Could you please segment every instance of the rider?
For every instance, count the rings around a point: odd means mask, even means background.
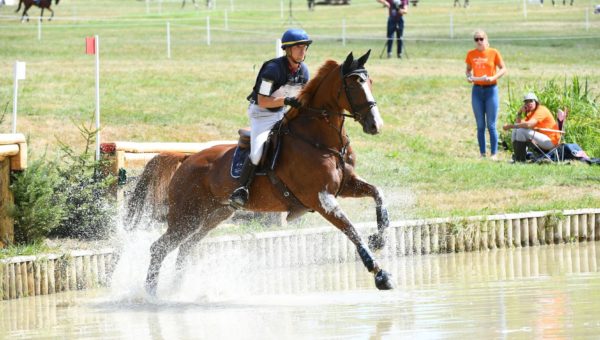
[[[241,186],[234,191],[229,200],[231,205],[237,208],[244,206],[249,198],[249,188],[252,182],[257,166],[261,159],[264,145],[273,126],[282,119],[286,111],[286,106],[299,107],[300,104],[296,97],[299,91],[309,81],[309,72],[307,66],[303,63],[309,46],[313,42],[303,29],[289,29],[283,33],[281,48],[285,51],[285,55],[268,61],[263,64],[256,79],[252,93],[247,97],[250,102],[248,109],[248,115],[250,119],[251,131],[251,149],[249,157],[245,162],[239,179]]]

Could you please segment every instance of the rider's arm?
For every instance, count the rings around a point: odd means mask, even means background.
[[[276,97],[266,96],[259,94],[257,96],[257,104],[262,108],[276,108],[284,106],[284,97]]]

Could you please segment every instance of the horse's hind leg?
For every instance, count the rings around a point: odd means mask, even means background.
[[[348,180],[346,180],[345,185],[339,195],[343,197],[371,197],[374,199],[376,206],[376,213],[378,233],[369,236],[369,247],[375,250],[382,249],[385,244],[386,239],[384,234],[389,225],[389,221],[388,212],[383,201],[383,196],[377,187],[364,181],[353,173]]]
[[[51,15],[49,19],[47,20],[50,21],[51,21],[54,16],[54,11],[52,9],[48,8],[48,9],[51,13]]]
[[[189,261],[189,256],[196,245],[213,229],[233,214],[233,210],[229,206],[221,208],[217,208],[210,213],[197,231],[180,245],[178,256],[176,262],[176,267],[178,271],[183,270]]]
[[[158,278],[161,266],[166,256],[178,246],[184,240],[188,237],[190,232],[183,228],[177,229],[169,227],[169,229],[156,241],[151,245],[150,252],[151,257],[146,279],[146,291],[151,295],[155,295],[158,282]]]
[[[356,230],[339,205],[334,195],[324,191],[318,194],[320,203],[315,209],[326,219],[339,229],[355,244],[358,253],[367,270],[375,275],[375,284],[378,289],[383,290],[393,289],[393,284],[389,273],[381,269],[366,245],[363,242]]]

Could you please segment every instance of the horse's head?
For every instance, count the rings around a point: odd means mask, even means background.
[[[371,49],[366,54],[355,60],[351,51],[341,68],[343,92],[346,100],[342,101],[342,105],[345,110],[349,112],[351,116],[361,124],[365,133],[374,134],[379,133],[383,125],[383,121],[371,91],[371,86],[372,82],[368,75],[368,73],[364,66],[369,57]]]

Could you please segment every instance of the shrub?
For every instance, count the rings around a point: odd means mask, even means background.
[[[33,161],[26,170],[14,175],[11,186],[14,196],[14,204],[8,211],[15,221],[15,241],[21,244],[25,243],[30,244],[41,241],[47,236],[66,237],[82,239],[97,239],[107,237],[114,227],[113,213],[114,209],[114,198],[107,191],[114,182],[113,176],[100,176],[103,162],[95,161],[91,146],[94,142],[95,132],[82,126],[79,128],[86,141],[85,150],[80,154],[75,153],[71,147],[59,142],[61,156],[57,161],[49,162],[43,158]]]
[[[103,176],[101,170],[104,162],[94,160],[94,150],[92,146],[95,140],[95,132],[81,124],[78,129],[86,141],[84,152],[78,154],[69,146],[59,141],[62,158],[61,166],[58,167],[58,171],[63,180],[61,191],[66,197],[65,203],[66,217],[58,227],[52,231],[51,236],[68,237],[82,239],[97,239],[106,238],[114,228],[114,221],[113,217],[115,208],[114,199],[109,193],[109,189],[115,180],[113,176]]]
[[[515,95],[509,84],[507,108],[508,114],[504,117],[502,125],[514,123],[518,109],[522,106],[522,95],[528,92],[535,92],[542,105],[546,106],[551,112],[556,113],[558,109],[568,109],[568,116],[565,125],[565,143],[577,143],[590,156],[600,157],[600,107],[597,101],[597,97],[593,97],[589,90],[588,82],[581,84],[578,77],[574,77],[569,84],[565,78],[562,86],[555,80],[550,80],[540,86],[530,85],[521,90]],[[512,151],[511,136],[511,131],[500,131],[500,139],[507,144]]]
[[[9,210],[9,214],[14,220],[15,242],[19,244],[30,244],[41,241],[51,232],[60,225],[66,215],[64,204],[66,198],[59,190],[63,183],[54,163],[46,163],[43,158],[30,163],[28,168],[13,175],[11,187],[14,197],[14,203]]]

